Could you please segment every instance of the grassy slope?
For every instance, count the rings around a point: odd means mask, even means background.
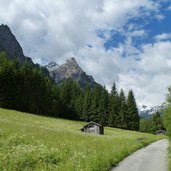
[[[169,140],[169,157],[168,161],[169,165],[169,169],[167,170],[171,171],[171,137]]]
[[[10,110],[0,109],[0,170],[56,170],[65,171],[70,170],[74,171],[81,170],[88,171],[92,170],[93,171],[108,170],[111,166],[116,164],[125,157],[137,149],[162,137],[154,136],[149,134],[139,133],[136,132],[110,128],[105,128],[105,134],[104,136],[81,133],[79,129],[86,123],[60,119],[48,118],[19,112]],[[139,139],[143,137],[143,141]]]

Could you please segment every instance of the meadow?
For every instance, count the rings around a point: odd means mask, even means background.
[[[117,165],[121,160],[138,149],[143,147],[152,142],[164,137],[161,136],[157,136],[150,134],[105,127],[105,135],[100,135],[86,134],[79,131],[86,122],[82,122],[60,119],[58,119],[41,116],[4,109],[0,109],[0,170],[15,171],[45,170],[65,171],[103,171],[108,170],[112,167]]]
[[[171,171],[171,137],[169,140],[169,146],[168,155],[168,159],[169,169],[167,170]]]

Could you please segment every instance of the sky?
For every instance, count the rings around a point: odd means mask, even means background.
[[[165,101],[168,86],[171,85],[171,1],[169,0],[78,0],[4,0],[0,0],[0,24],[6,24],[10,27],[23,49],[25,55],[31,57],[33,61],[42,65],[46,64],[52,60],[60,64],[64,63],[67,58],[71,57],[75,57],[82,69],[88,74],[93,76],[96,82],[106,86],[109,91],[115,81],[119,91],[122,87],[127,93],[131,88],[134,92],[138,105],[142,105],[153,106],[161,104]]]

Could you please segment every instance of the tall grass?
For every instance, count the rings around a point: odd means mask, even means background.
[[[20,171],[29,170],[40,170],[79,171],[99,171],[108,170],[113,166],[114,166],[125,157],[134,151],[162,137],[156,136],[149,134],[135,132],[111,128],[105,128],[105,135],[93,135],[82,133],[79,129],[86,123],[59,119],[49,118],[10,110],[0,109],[0,170],[22,170]]]
[[[171,137],[169,140],[169,148],[168,152],[169,154],[168,159],[168,163],[169,169],[167,170],[171,171]]]

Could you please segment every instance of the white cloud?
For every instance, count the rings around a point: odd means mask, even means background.
[[[167,90],[167,86],[171,84],[170,80],[171,70],[171,42],[157,42],[159,43],[143,45],[145,46],[142,47],[143,50],[139,57],[141,60],[136,62],[134,70],[131,71],[131,66],[127,73],[120,73],[119,76],[119,86],[124,88],[128,90],[130,88],[132,88],[135,92],[137,100],[140,104],[147,104],[151,106],[161,103],[165,100],[165,95]]]
[[[156,10],[156,3],[149,0],[139,0],[135,1],[129,0],[122,1],[118,0],[95,0],[88,2],[85,0],[72,0],[74,1],[66,0],[60,0],[56,1],[52,0],[42,0],[40,5],[40,1],[36,0],[28,0],[30,1],[18,0],[4,1],[0,0],[0,18],[3,23],[7,23],[15,34],[21,43],[24,49],[26,55],[41,58],[52,60],[53,59],[60,60],[66,57],[66,52],[75,53],[86,44],[90,42],[93,46],[98,47],[102,47],[104,42],[98,38],[96,34],[96,30],[108,30],[119,27],[126,23],[128,19],[132,17],[136,17],[143,14],[139,14],[139,9],[142,8],[147,12],[151,10]]]
[[[156,35],[154,39],[157,41],[168,40],[166,39],[171,39],[171,33],[161,33],[163,34]]]
[[[155,18],[160,21],[161,21],[166,17],[164,15],[158,14],[159,15],[155,15]]]
[[[146,32],[143,30],[137,30],[132,32],[129,34],[133,37],[142,37],[146,36]]]
[[[103,49],[96,51],[98,49],[90,49],[90,51],[86,51],[83,49],[79,52],[83,57],[79,59],[79,63],[86,64],[81,66],[90,73],[94,73],[95,79],[108,87],[106,88],[110,88],[113,82],[113,80],[117,80],[117,85],[119,89],[124,88],[127,93],[129,89],[133,89],[138,103],[141,104],[146,104],[152,106],[159,104],[165,101],[165,96],[167,92],[167,88],[171,83],[170,79],[171,71],[171,42],[159,42],[152,44],[147,44],[142,46],[142,52],[135,56],[141,60],[136,60],[134,55],[130,55],[129,57],[125,58],[120,57],[122,52],[123,51],[119,49],[125,47],[122,44],[119,48],[111,49],[108,53]]]
[[[171,5],[169,6],[168,6],[167,10],[171,11]]]
[[[138,0],[134,1],[130,0],[95,0],[91,1],[83,0],[60,0],[56,1],[52,0],[41,0],[43,1],[33,0],[26,1],[22,0],[0,0],[0,21],[5,24],[8,24],[19,41],[25,53],[25,55],[30,56],[37,62],[48,61],[52,60],[61,63],[65,61],[65,59],[71,56],[75,56],[82,68],[94,77],[96,81],[106,85],[109,88],[115,80],[120,88],[122,87],[127,90],[131,88],[135,91],[138,103],[143,103],[151,105],[155,105],[164,100],[164,95],[165,87],[170,84],[168,80],[170,73],[169,69],[171,64],[169,56],[170,50],[170,43],[163,44],[159,42],[153,45],[144,45],[142,48],[142,52],[132,45],[132,38],[139,37],[141,38],[147,36],[146,30],[134,28],[134,25],[130,25],[128,30],[125,34],[126,40],[123,44],[119,44],[117,48],[114,48],[107,51],[104,47],[105,41],[110,38],[110,30],[120,30],[128,21],[131,17],[135,19],[142,16],[146,16],[151,17],[151,12],[153,11],[158,19],[162,19],[162,17],[159,13],[159,3],[151,0]],[[97,36],[97,30],[105,30],[105,39],[103,39]],[[126,52],[127,58],[123,58],[122,54]],[[93,48],[88,48],[87,44],[93,45]],[[160,67],[164,72],[159,73]],[[161,37],[155,39],[160,41]],[[136,58],[141,59],[141,61],[137,61]],[[153,74],[157,73],[156,78]]]

